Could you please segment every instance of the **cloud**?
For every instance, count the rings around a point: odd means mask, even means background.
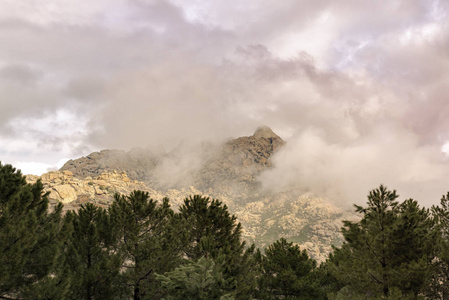
[[[22,174],[26,175],[29,174],[35,174],[40,175],[48,172],[57,170],[63,166],[63,164],[69,159],[61,159],[55,164],[48,164],[40,162],[28,161],[24,162],[18,161],[13,162],[13,166],[17,169],[21,170]]]
[[[447,188],[445,179],[448,175],[448,161],[442,158],[437,147],[417,145],[415,136],[408,134],[394,136],[382,130],[379,133],[380,137],[358,140],[350,144],[340,143],[331,143],[324,138],[321,132],[310,129],[291,139],[284,149],[279,151],[273,161],[275,168],[262,174],[260,178],[265,188],[277,190],[293,187],[299,187],[306,191],[313,192],[321,196],[325,196],[344,205],[349,205],[355,203],[363,203],[369,190],[377,187],[382,183],[393,189],[397,189],[403,198],[414,198],[426,205],[436,203]]]
[[[10,64],[12,65],[7,65],[0,69],[0,78],[4,81],[6,81],[11,84],[28,85],[34,85],[40,79],[41,75],[39,71],[35,70],[29,66],[25,65],[17,64]]]
[[[343,201],[355,201],[382,182],[411,196],[413,191],[427,201],[437,201],[435,194],[444,194],[447,159],[440,149],[449,139],[445,93],[448,87],[447,43],[449,39],[446,19],[448,8],[442,1],[418,0],[383,3],[370,1],[285,1],[275,4],[271,1],[125,1],[119,0],[82,3],[66,0],[57,3],[29,1],[6,1],[0,15],[0,40],[7,41],[0,49],[0,137],[3,141],[0,152],[9,161],[40,161],[54,166],[59,158],[85,154],[96,149],[162,145],[167,148],[174,147],[181,141],[222,141],[228,138],[251,134],[258,125],[268,125],[289,143],[274,159],[276,168],[260,177],[266,186],[281,186],[299,182],[308,189],[329,194],[335,193]],[[26,147],[28,140],[33,140],[32,146]]]

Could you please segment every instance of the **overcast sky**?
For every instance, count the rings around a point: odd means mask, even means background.
[[[60,166],[66,159],[79,157],[104,148],[128,149],[137,146],[170,148],[185,140],[210,140],[218,142],[228,138],[249,135],[260,125],[268,125],[289,144],[274,158],[276,168],[260,177],[266,186],[285,186],[299,183],[315,191],[346,197],[353,201],[367,194],[369,190],[383,183],[405,197],[413,197],[425,203],[436,203],[449,188],[449,59],[449,1],[417,0],[390,1],[330,0],[301,1],[297,0],[225,0],[208,1],[190,0],[155,1],[151,0],[98,0],[92,1],[0,0],[0,161],[16,165],[26,173],[41,173]]]

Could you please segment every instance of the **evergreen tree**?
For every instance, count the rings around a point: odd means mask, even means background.
[[[170,207],[168,199],[166,197],[159,206],[156,200],[150,199],[147,192],[139,191],[134,191],[128,196],[120,195],[116,195],[113,203],[110,209],[111,216],[115,227],[118,231],[119,239],[118,249],[124,256],[124,263],[122,267],[127,270],[124,273],[124,284],[132,289],[133,299],[137,300],[147,298],[152,299],[157,298],[158,288],[158,283],[155,279],[155,273],[163,274],[164,272],[172,270],[179,265],[181,253],[180,249],[183,245],[182,240],[182,233],[174,231],[179,227],[174,226],[173,212]]]
[[[436,232],[434,222],[428,210],[420,208],[416,201],[410,199],[400,204],[396,201],[397,197],[396,191],[389,191],[383,185],[369,193],[367,207],[356,206],[356,212],[362,213],[362,219],[358,222],[345,221],[342,230],[345,239],[345,243],[331,255],[329,261],[333,270],[333,275],[346,287],[342,289],[341,294],[365,297],[388,297],[394,295],[404,297],[417,297],[428,283],[435,253]]]
[[[322,299],[326,296],[320,293],[320,289],[312,276],[312,272],[316,269],[316,260],[310,259],[305,249],[301,251],[298,245],[294,245],[282,238],[269,246],[265,251],[265,255],[260,256],[261,272],[259,282],[258,299]]]
[[[59,251],[62,238],[62,224],[61,215],[62,205],[56,206],[53,212],[48,213],[48,194],[43,194],[43,184],[39,181],[34,184],[27,184],[24,176],[10,165],[4,165],[0,164],[0,298],[19,299],[25,298],[36,299],[50,298],[55,299],[63,299],[64,284],[63,279],[56,276],[57,270],[57,264],[61,256]]]
[[[260,273],[259,263],[257,260],[256,249],[254,243],[252,246],[244,250],[243,253],[229,256],[221,255],[217,258],[218,263],[224,264],[224,274],[231,286],[235,288],[235,290],[233,294],[236,299],[253,299],[257,288],[257,278]]]
[[[164,275],[157,275],[157,279],[161,282],[162,286],[166,292],[164,299],[171,300],[198,300],[202,299],[206,300],[213,299],[235,299],[231,294],[227,292],[227,284],[222,271],[222,267],[215,263],[213,259],[202,257],[197,262],[191,261],[176,268],[174,271],[168,272]]]
[[[435,262],[435,270],[432,282],[429,287],[429,293],[435,298],[441,298],[445,299],[449,297],[449,192],[445,195],[443,195],[440,201],[440,206],[433,206],[432,210],[438,222],[438,226],[440,233],[440,237],[438,241],[438,258]]]
[[[118,299],[122,293],[123,289],[118,284],[122,261],[120,253],[113,251],[113,247],[117,244],[117,240],[112,223],[106,210],[91,203],[87,203],[80,208],[78,212],[70,211],[66,214],[65,220],[72,228],[71,235],[67,242],[66,258],[65,262],[71,279],[70,286],[70,292],[66,297],[72,299]]]
[[[186,256],[190,259],[196,260],[202,257],[210,258],[217,258],[220,253],[228,254],[233,253],[241,253],[245,244],[240,241],[241,235],[241,224],[236,222],[236,217],[228,212],[227,206],[217,199],[210,200],[210,198],[197,195],[184,199],[184,204],[179,208],[181,217],[187,221],[189,233],[189,238],[190,242],[185,251]]]
[[[241,242],[241,224],[236,222],[236,217],[228,212],[227,206],[217,199],[210,200],[210,198],[197,195],[184,199],[184,203],[180,208],[179,216],[184,220],[188,226],[186,228],[189,241],[188,245],[184,248],[184,252],[187,258],[196,261],[201,258],[210,258],[224,267],[223,273],[229,289],[233,291],[233,295],[240,299],[250,298],[254,291],[256,286],[255,275],[255,261],[253,257],[255,247],[253,246],[245,250],[245,242]]]
[[[314,288],[316,289],[317,293],[316,299],[328,299],[328,294],[334,294],[344,287],[340,281],[332,274],[332,269],[329,265],[329,259],[325,260],[327,261],[321,263],[319,267],[314,270],[309,276]]]

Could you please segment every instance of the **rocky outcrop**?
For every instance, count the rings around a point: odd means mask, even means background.
[[[231,140],[220,146],[212,147],[208,145],[197,149],[205,159],[193,167],[178,174],[178,165],[182,164],[185,147],[179,147],[169,153],[161,152],[157,155],[145,149],[135,149],[128,152],[116,150],[103,150],[75,160],[68,161],[60,171],[52,172],[42,175],[41,179],[46,189],[50,194],[51,201],[55,203],[59,201],[65,203],[66,209],[76,209],[81,204],[88,201],[105,207],[111,203],[114,193],[128,194],[135,189],[147,191],[152,199],[159,200],[168,196],[175,211],[186,197],[197,194],[219,199],[227,205],[231,213],[236,215],[243,228],[243,236],[249,243],[253,243],[262,248],[282,237],[289,239],[308,251],[310,255],[319,261],[323,261],[331,250],[331,244],[339,245],[343,240],[339,231],[343,220],[354,220],[358,216],[344,211],[327,199],[320,198],[299,189],[292,188],[279,192],[269,192],[259,189],[258,176],[264,171],[272,167],[271,157],[286,143],[268,127],[260,127],[252,135]],[[175,168],[176,174],[164,172],[163,168]],[[167,183],[173,175],[181,175],[181,180],[177,179]],[[31,176],[29,180],[34,181],[39,178]]]
[[[64,203],[64,210],[76,210],[82,203],[91,202],[106,208],[112,203],[114,193],[128,194],[135,189],[147,191],[152,199],[159,200],[168,197],[175,212],[186,197],[197,194],[220,199],[229,207],[230,212],[236,215],[243,228],[243,237],[249,244],[253,243],[262,248],[282,237],[289,239],[308,251],[310,255],[319,261],[323,261],[331,250],[331,244],[338,245],[343,241],[339,230],[342,224],[342,220],[354,220],[359,218],[355,215],[344,211],[333,204],[329,200],[316,197],[311,194],[304,194],[296,190],[256,197],[252,195],[241,194],[236,196],[222,195],[218,193],[205,193],[192,186],[184,189],[155,190],[147,187],[143,182],[130,180],[125,172],[105,172],[96,178],[87,177],[83,179],[74,178],[69,172],[52,172],[45,174],[41,177],[33,176],[27,176],[28,182],[34,182],[38,179],[41,179],[53,205],[59,202]]]
[[[44,187],[44,191],[49,193],[49,199],[53,205],[60,202],[65,205],[65,210],[72,209],[77,209],[79,205],[88,202],[96,203],[104,207],[109,206],[112,202],[115,193],[127,195],[136,190],[140,190],[148,192],[150,197],[156,200],[161,200],[165,197],[169,198],[175,211],[185,198],[195,194],[202,195],[203,193],[192,186],[184,189],[171,189],[163,191],[155,190],[147,187],[143,182],[130,179],[125,172],[114,170],[113,171],[101,173],[98,177],[93,178],[89,176],[84,178],[77,178],[69,171],[52,171],[41,176],[30,175],[26,175],[26,179],[28,183],[34,183],[40,179]]]
[[[65,204],[65,209],[76,209],[81,204],[87,202],[93,202],[107,207],[111,202],[115,193],[128,194],[134,190],[149,190],[144,183],[136,180],[131,180],[125,172],[115,171],[101,173],[100,176],[93,178],[89,176],[81,179],[74,177],[71,171],[63,170],[65,171],[53,171],[40,176],[27,175],[26,178],[29,183],[33,183],[40,179],[44,186],[44,190],[49,193],[49,197],[52,204],[59,202]]]
[[[271,156],[286,143],[268,127],[259,127],[252,136],[238,138],[227,142],[208,160],[204,164],[194,175],[194,185],[203,190],[211,190],[225,194],[230,194],[253,193],[258,186],[257,177],[262,171],[272,167]]]
[[[87,176],[94,177],[100,176],[102,172],[117,170],[126,172],[131,179],[142,181],[152,188],[157,189],[176,188],[174,189],[186,188],[191,185],[202,190],[220,191],[220,193],[232,193],[234,189],[238,194],[242,190],[253,190],[257,185],[257,176],[263,171],[271,167],[270,157],[286,143],[269,128],[264,126],[257,129],[252,136],[242,137],[229,141],[218,147],[207,145],[200,145],[193,151],[205,153],[201,156],[207,157],[202,163],[188,170],[183,176],[186,180],[175,179],[170,183],[170,178],[160,178],[168,172],[161,170],[170,166],[177,166],[183,160],[183,156],[188,157],[191,153],[182,153],[184,147],[178,147],[169,153],[161,152],[157,154],[145,149],[134,149],[128,152],[117,150],[106,150],[92,153],[85,157],[68,161],[59,171],[71,171],[75,177],[82,178]]]
[[[94,152],[86,156],[74,160],[70,160],[64,164],[60,171],[69,171],[73,173],[75,177],[81,178],[88,177],[88,176],[94,178],[100,176],[102,173],[114,170],[126,172],[130,178],[134,180],[145,181],[150,180],[152,171],[157,167],[161,160],[166,155],[163,151],[159,154],[155,154],[149,150],[137,148],[127,152],[120,150],[103,150],[99,152]]]
[[[339,245],[343,242],[340,230],[343,220],[357,220],[358,216],[350,212],[345,211],[329,200],[317,197],[309,193],[304,194],[301,190],[295,189],[269,195],[263,195],[255,200],[249,201],[243,206],[238,207],[235,213],[242,224],[246,240],[250,241],[263,248],[282,237],[298,244],[304,249],[308,250],[309,254],[319,261],[325,260],[328,254],[332,249],[331,245]]]
[[[254,243],[259,247],[263,248],[282,237],[289,239],[308,251],[310,255],[319,261],[323,261],[331,250],[331,244],[338,245],[343,241],[339,230],[342,224],[342,220],[354,220],[359,218],[355,215],[344,211],[326,199],[319,198],[311,194],[306,194],[294,189],[280,193],[255,195],[242,193],[230,195],[220,194],[220,192],[204,192],[192,186],[180,189],[157,190],[149,188],[141,181],[131,180],[124,171],[103,172],[97,177],[76,178],[70,171],[53,171],[40,176],[26,175],[28,182],[32,183],[40,179],[44,186],[45,191],[49,192],[49,196],[52,206],[59,202],[64,203],[64,210],[77,210],[82,203],[91,202],[103,207],[108,207],[112,202],[115,193],[128,194],[136,189],[148,192],[151,198],[158,200],[168,197],[175,212],[186,197],[197,194],[219,199],[227,205],[231,213],[236,215],[243,228],[243,237],[249,244]]]

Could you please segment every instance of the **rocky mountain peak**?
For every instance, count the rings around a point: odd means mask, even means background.
[[[262,126],[258,127],[253,135],[254,138],[258,139],[262,138],[271,139],[282,139],[276,134],[267,126]]]
[[[74,160],[69,160],[59,171],[69,171],[74,177],[81,178],[90,177],[95,178],[108,171],[117,170],[126,172],[131,180],[137,180],[145,182],[151,188],[161,189],[186,187],[192,185],[204,189],[222,190],[227,189],[231,186],[237,186],[247,188],[255,184],[260,173],[271,166],[270,157],[286,143],[267,126],[261,126],[250,136],[240,137],[229,141],[219,146],[195,151],[205,151],[204,160],[200,165],[188,170],[188,174],[184,174],[181,169],[177,170],[186,176],[184,181],[166,179],[163,175],[167,173],[164,168],[168,166],[177,165],[177,159],[184,157],[183,151],[157,154],[145,149],[134,149],[127,152],[119,150],[102,150]],[[184,155],[189,158],[188,150]]]
[[[192,150],[202,158],[197,165],[191,148],[180,147],[175,151],[156,153],[147,149],[134,149],[127,152],[119,150],[106,150],[92,153],[84,157],[68,161],[59,171],[50,172],[41,176],[27,176],[29,183],[41,179],[53,206],[62,201],[65,210],[77,209],[82,203],[91,202],[106,208],[113,200],[114,193],[127,194],[136,189],[149,192],[150,197],[156,200],[168,197],[176,210],[182,203],[183,199],[194,194],[200,194],[221,200],[228,206],[231,213],[236,215],[243,228],[243,236],[250,244],[254,242],[262,248],[282,237],[295,242],[308,251],[311,256],[319,261],[323,261],[331,250],[331,246],[340,244],[342,239],[339,229],[343,220],[350,220],[354,216],[344,212],[327,200],[304,194],[303,189],[299,187],[281,191],[264,191],[260,189],[259,175],[266,170],[273,167],[272,157],[284,146],[285,141],[265,125],[257,129],[253,135],[235,138],[219,145],[209,146],[198,146]],[[195,162],[190,165],[184,161]]]

